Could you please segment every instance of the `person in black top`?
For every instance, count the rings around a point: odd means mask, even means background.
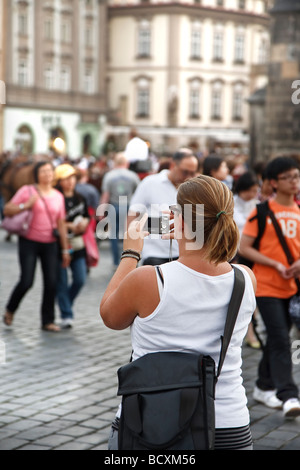
[[[69,285],[68,274],[68,269],[59,267],[57,290],[57,299],[61,314],[62,328],[71,328],[73,325],[74,314],[73,313],[73,305],[75,300],[85,283],[87,274],[86,255],[86,251],[83,236],[89,224],[89,216],[87,204],[85,198],[80,194],[75,191],[77,181],[75,168],[68,164],[63,164],[56,168],[55,173],[57,189],[61,191],[65,198],[66,218],[66,223],[68,231],[68,238],[71,257],[70,267],[72,274],[72,281]]]

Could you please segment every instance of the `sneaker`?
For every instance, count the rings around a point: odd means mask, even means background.
[[[69,329],[73,327],[73,321],[70,317],[70,319],[66,318],[68,319],[63,319],[61,322],[61,328],[64,329]]]
[[[274,390],[268,391],[264,391],[255,386],[253,394],[253,397],[256,401],[261,403],[268,407],[275,409],[281,409],[282,407],[282,401],[279,400],[276,396],[276,391]]]
[[[288,399],[283,405],[283,411],[284,417],[289,418],[294,418],[298,416],[300,416],[300,403],[298,399],[296,398],[290,398],[292,399]]]

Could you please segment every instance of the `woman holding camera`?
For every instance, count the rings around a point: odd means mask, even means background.
[[[232,193],[226,185],[212,177],[202,175],[184,182],[178,189],[177,205],[169,207],[174,216],[174,236],[179,246],[179,260],[162,265],[157,269],[153,266],[143,266],[136,269],[144,238],[148,233],[143,230],[146,216],[140,221],[132,221],[124,240],[124,250],[119,267],[107,288],[100,306],[100,312],[105,325],[116,330],[131,327],[133,361],[149,353],[164,351],[175,351],[208,354],[218,363],[221,345],[220,338],[224,330],[225,320],[234,281],[234,272],[229,262],[234,256],[238,247],[239,233],[233,218],[234,203]],[[221,374],[216,387],[216,430],[215,449],[236,449],[247,450],[252,448],[247,401],[241,375],[241,351],[243,340],[256,305],[254,290],[256,286],[255,276],[248,267],[238,266],[245,276],[245,291],[237,320]],[[117,420],[113,425],[109,447],[115,450],[117,446]]]
[[[55,316],[54,312],[58,255],[57,253],[58,247],[57,239],[59,235],[64,267],[70,263],[65,222],[65,207],[63,195],[52,186],[54,178],[54,168],[50,162],[38,162],[34,168],[34,177],[35,185],[28,185],[21,187],[10,201],[4,206],[4,216],[11,217],[25,210],[32,210],[32,219],[26,237],[19,237],[19,260],[21,271],[19,281],[13,290],[6,307],[6,312],[3,318],[4,323],[8,326],[12,325],[14,315],[26,293],[33,285],[37,261],[40,258],[43,275],[43,296],[41,308],[41,316],[42,330],[56,332],[60,330],[54,322]]]

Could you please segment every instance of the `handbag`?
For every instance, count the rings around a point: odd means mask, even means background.
[[[87,266],[90,267],[95,267],[99,264],[100,255],[97,243],[95,237],[95,233],[93,227],[93,223],[91,220],[85,232],[82,236],[86,250],[86,258]]]
[[[199,354],[170,351],[166,352],[150,353],[118,369],[118,378],[119,382],[118,395],[122,397],[122,404],[118,436],[118,450],[210,450],[214,449],[215,423],[215,387],[223,365],[245,289],[245,280],[242,271],[233,266],[235,279],[233,293],[229,304],[224,333],[221,337],[221,348],[217,373],[214,360],[210,356]]]
[[[292,321],[299,330],[300,328],[300,282],[298,278],[295,278],[296,286],[297,284],[298,291],[291,299],[289,305],[289,314]],[[273,212],[269,209],[269,215],[271,219],[275,229],[277,235],[287,258],[289,265],[293,264],[295,260],[291,253],[285,238],[283,234],[280,226]]]
[[[26,237],[30,227],[33,216],[33,213],[31,209],[21,211],[21,212],[11,217],[5,217],[1,223],[1,227],[11,234],[18,235],[22,237]],[[32,189],[29,185],[29,198],[32,194]]]

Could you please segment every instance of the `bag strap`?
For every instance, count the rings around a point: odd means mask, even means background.
[[[40,197],[44,204],[49,220],[51,224],[52,228],[54,228],[54,226],[52,218],[47,204],[44,198],[40,192],[36,184],[35,186],[36,190],[38,193]]]
[[[289,265],[293,264],[294,260],[294,258],[291,253],[285,238],[282,232],[282,230],[275,216],[275,215],[271,209],[269,209],[269,215],[271,219],[277,235],[283,249],[287,258]],[[299,293],[300,291],[300,283],[299,279],[295,278],[295,280],[298,290]]]
[[[232,265],[234,272],[234,285],[232,295],[229,303],[227,316],[225,326],[224,333],[221,337],[221,349],[217,373],[217,379],[220,375],[221,371],[229,345],[232,335],[238,314],[244,293],[245,287],[245,279],[244,275],[241,270]]]
[[[268,204],[268,200],[263,202],[259,203],[255,206],[257,211],[255,215],[249,219],[249,222],[252,222],[257,219],[258,225],[258,233],[253,245],[254,248],[258,249],[259,247],[260,241],[264,233],[266,224],[266,220],[268,213],[269,208]]]

